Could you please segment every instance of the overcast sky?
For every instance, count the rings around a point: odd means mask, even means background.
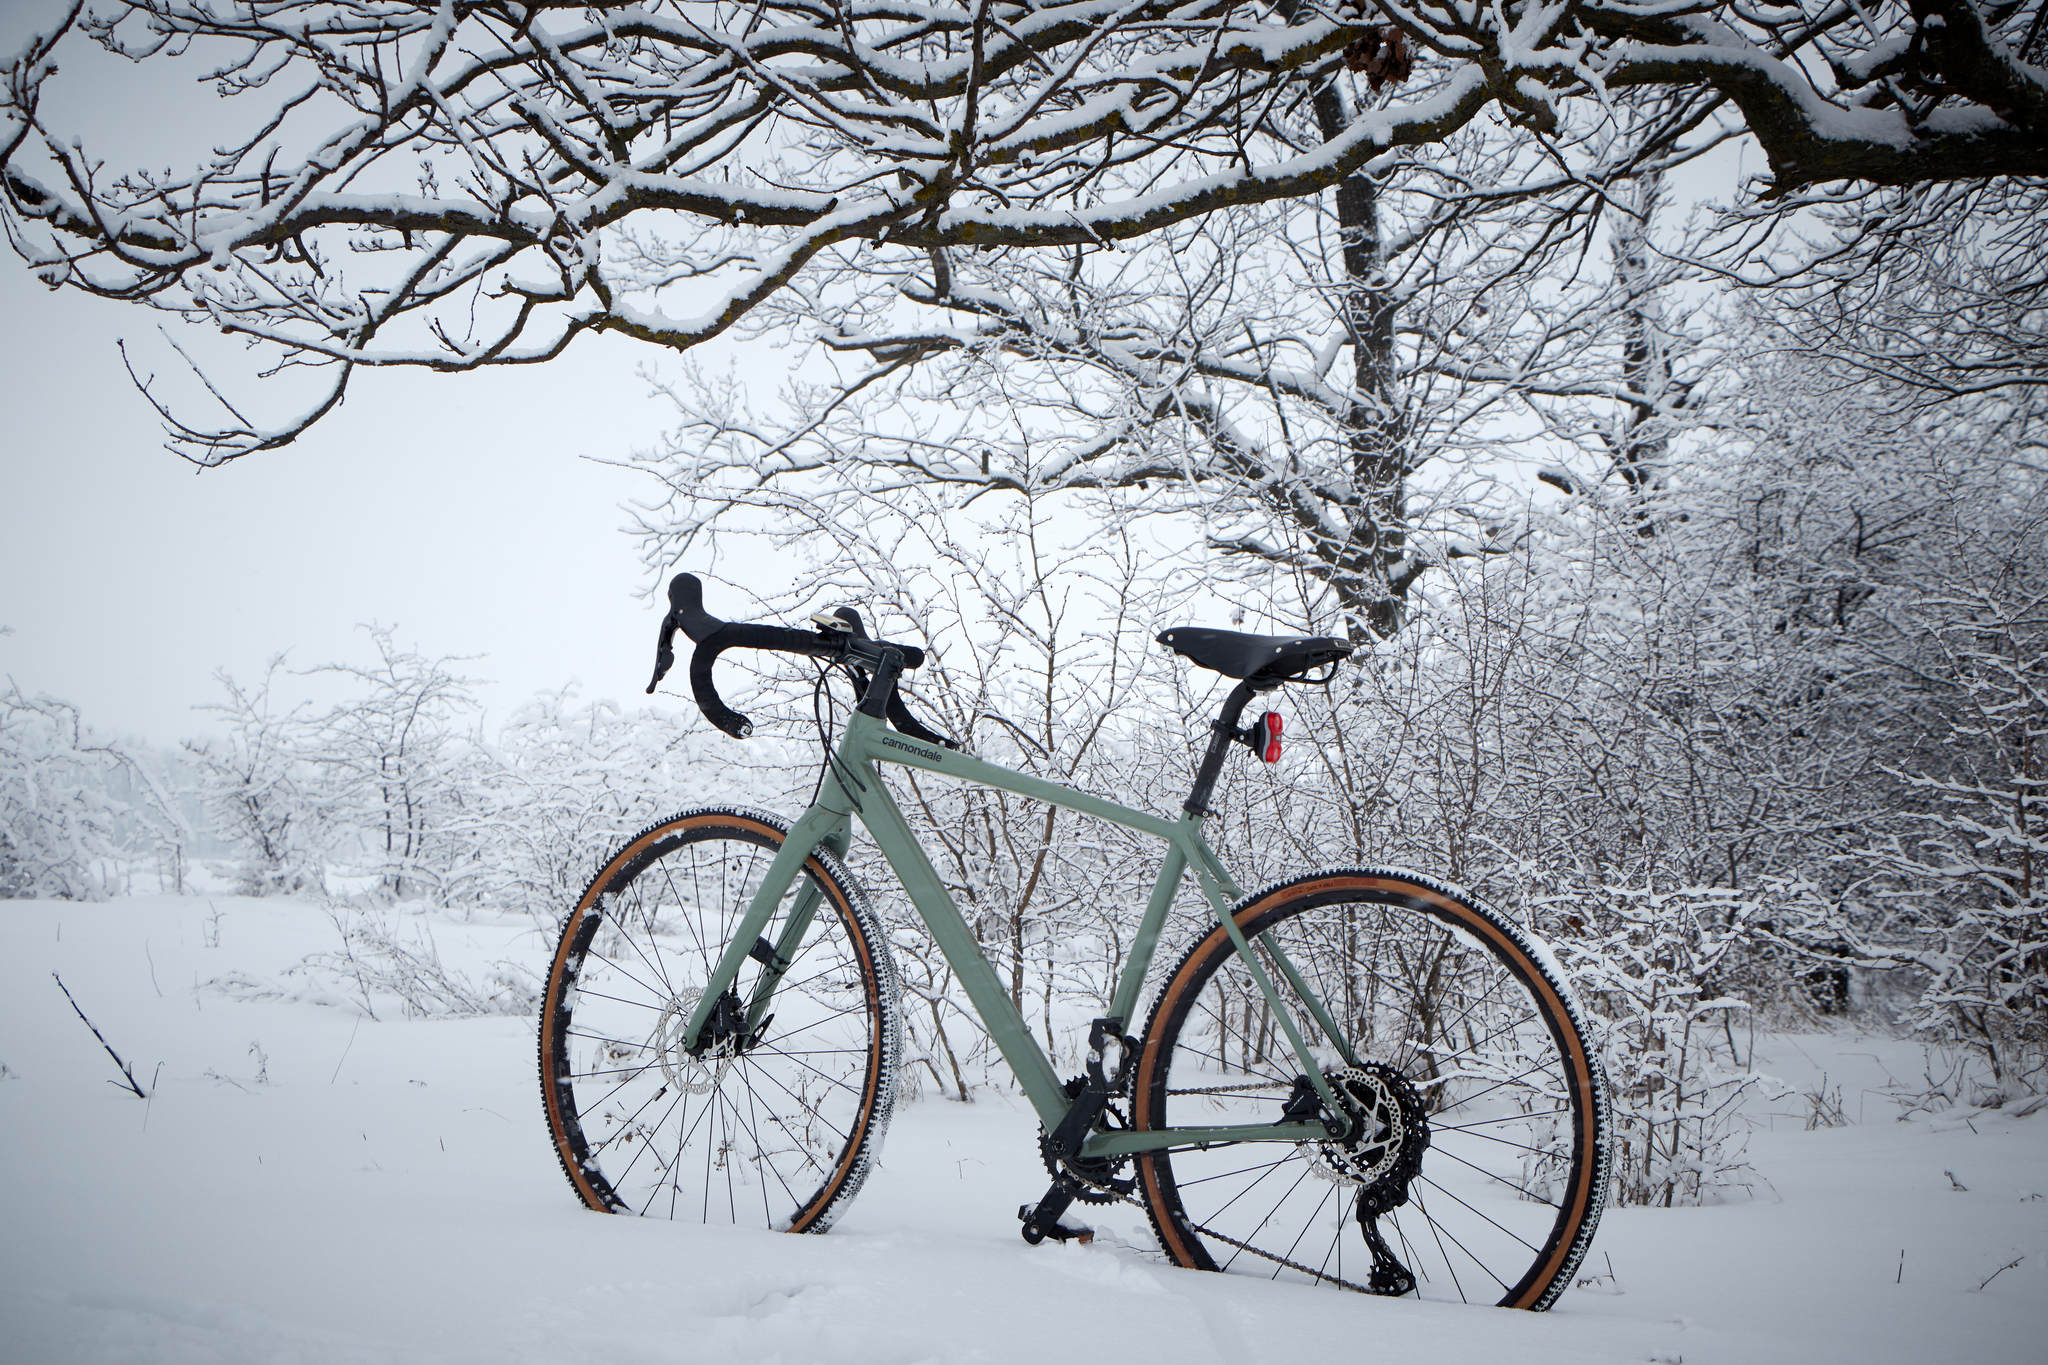
[[[0,627],[0,676],[78,704],[95,727],[169,742],[205,724],[190,708],[217,697],[216,668],[250,679],[279,651],[300,667],[365,653],[359,622],[395,625],[399,641],[433,654],[485,654],[467,672],[496,681],[486,696],[496,716],[530,692],[580,680],[585,696],[637,697],[650,668],[657,608],[638,594],[660,577],[642,566],[620,507],[647,477],[594,464],[652,445],[670,413],[635,370],[663,356],[634,342],[586,342],[552,365],[468,376],[360,374],[346,405],[293,447],[203,472],[164,451],[158,421],[126,375],[114,342],[125,335],[160,366],[176,360],[157,334],[159,315],[69,292],[53,295],[0,248]],[[104,152],[163,141],[167,102],[131,71],[116,71],[92,89],[102,116],[90,121]],[[47,0],[0,0],[0,44],[11,52],[28,15],[57,8]]]
[[[644,567],[620,504],[657,490],[646,474],[599,464],[654,446],[672,413],[638,372],[648,365],[672,376],[679,358],[632,341],[587,339],[550,365],[461,376],[362,371],[345,405],[292,447],[202,472],[163,450],[159,421],[126,375],[115,342],[125,336],[153,373],[175,371],[179,360],[158,333],[162,315],[73,293],[52,294],[0,248],[0,628],[0,673],[24,689],[76,702],[95,728],[171,742],[205,727],[192,707],[218,699],[217,668],[252,681],[279,652],[298,668],[367,655],[360,622],[394,626],[398,643],[433,655],[482,655],[463,670],[492,683],[483,696],[496,718],[533,692],[579,682],[586,698],[637,699],[648,674],[659,607],[647,594],[674,566]],[[135,66],[83,47],[60,55],[64,73],[45,96],[52,124],[82,130],[87,149],[119,165],[188,165],[214,141],[204,124],[247,115],[159,60]],[[53,19],[61,0],[0,0],[0,51],[12,53],[30,27]],[[744,372],[764,388],[777,382],[788,352],[748,350]],[[296,406],[276,385],[234,390],[273,420]],[[1734,153],[1693,171],[1694,191],[1725,191]],[[766,594],[784,585],[770,562],[727,573]],[[728,365],[738,348],[722,344],[699,351],[706,366]]]

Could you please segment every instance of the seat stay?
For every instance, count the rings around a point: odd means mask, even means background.
[[[1225,910],[1218,917],[1238,956],[1280,1024],[1297,1059],[1329,1114],[1340,1115],[1346,1112],[1327,1077],[1316,1061],[1291,1011],[1283,1007],[1271,979],[1235,915]],[[1315,1021],[1347,1066],[1357,1065],[1358,1060],[1324,1006],[1277,943],[1261,933],[1262,946],[1307,1005]]]

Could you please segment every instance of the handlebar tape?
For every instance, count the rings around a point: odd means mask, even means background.
[[[670,610],[660,626],[655,673],[646,691],[651,694],[673,664],[672,634],[680,627],[696,645],[689,668],[692,693],[703,714],[720,731],[742,740],[752,733],[751,721],[722,702],[713,683],[712,668],[718,656],[729,648],[755,648],[839,661],[853,651],[853,638],[836,632],[799,630],[772,625],[724,621],[703,610],[701,581],[693,574],[677,573],[669,585]],[[890,699],[891,718],[903,732],[938,743],[947,742],[911,717],[893,692]],[[897,650],[904,670],[918,668],[925,660],[925,651],[915,646],[872,642],[875,646]]]
[[[736,738],[746,738],[753,732],[750,720],[721,702],[712,679],[712,667],[719,655],[729,648],[753,648],[793,653],[809,657],[836,658],[841,650],[841,643],[818,632],[807,632],[777,626],[746,623],[720,623],[697,643],[690,666],[691,690],[703,714],[716,728]]]

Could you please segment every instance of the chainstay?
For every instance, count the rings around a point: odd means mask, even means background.
[[[1266,1250],[1199,1224],[1189,1223],[1193,1230],[1243,1251],[1306,1275],[1313,1279],[1362,1293],[1375,1294],[1370,1288]],[[1119,1194],[1096,1182],[1081,1179],[1083,1183],[1113,1195],[1106,1203],[1121,1203],[1149,1211],[1144,1200],[1133,1194]],[[1198,1094],[1242,1091],[1249,1087],[1217,1087],[1204,1090],[1192,1089],[1175,1089],[1172,1094]],[[1276,1085],[1250,1088],[1280,1088]]]
[[[1306,1275],[1313,1279],[1365,1294],[1374,1294],[1370,1288],[1266,1250],[1199,1224],[1189,1224],[1193,1230],[1243,1251]],[[1240,1094],[1249,1091],[1277,1090],[1291,1088],[1291,1083],[1275,1082],[1259,1084],[1190,1088],[1176,1088],[1169,1091],[1170,1095]],[[1144,1209],[1145,1203],[1134,1194],[1115,1196],[1111,1202],[1123,1203]],[[1103,1185],[1083,1179],[1084,1183],[1113,1194]]]

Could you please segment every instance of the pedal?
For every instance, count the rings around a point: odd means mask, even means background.
[[[1027,1204],[1019,1207],[1019,1217],[1022,1224],[1021,1234],[1028,1244],[1037,1245],[1049,1238],[1058,1242],[1075,1241],[1082,1245],[1091,1244],[1094,1237],[1094,1229],[1085,1226],[1064,1223],[1055,1219],[1047,1223],[1034,1221],[1035,1206]]]

